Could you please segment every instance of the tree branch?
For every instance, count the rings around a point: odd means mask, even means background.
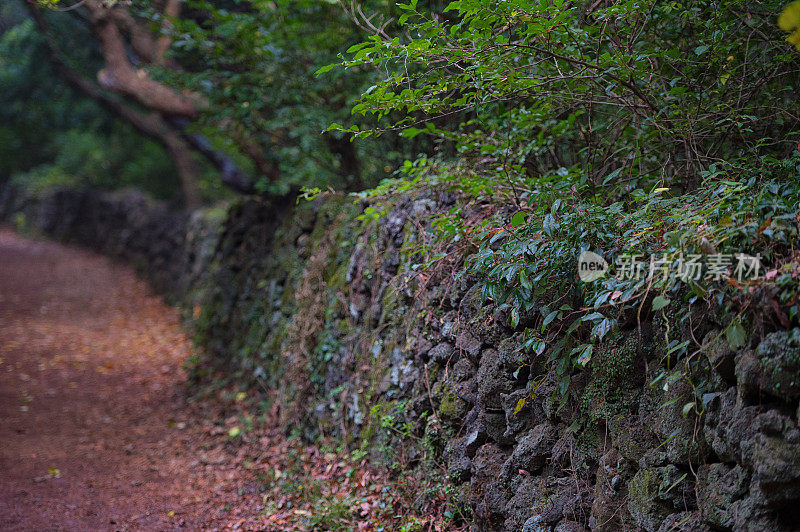
[[[149,109],[168,115],[195,118],[199,114],[196,104],[188,97],[178,94],[170,88],[152,79],[147,71],[134,68],[128,60],[123,39],[116,24],[109,18],[105,17],[94,24],[96,32],[100,40],[106,67],[98,72],[97,77],[101,86],[119,93],[132,96]]]
[[[213,148],[209,141],[203,135],[186,133],[185,129],[188,124],[188,117],[162,116],[156,112],[144,113],[139,111],[111,96],[67,65],[58,52],[58,46],[49,31],[47,23],[42,14],[35,6],[26,2],[27,9],[45,40],[48,59],[62,78],[71,86],[98,103],[113,114],[131,125],[139,132],[153,139],[167,149],[178,167],[179,172],[191,172],[191,162],[181,154],[186,150],[192,150],[199,153],[221,172],[221,180],[227,186],[240,193],[251,194],[255,192],[254,183],[238,167],[228,155]],[[186,200],[187,206],[198,202],[198,198],[187,197],[193,193],[188,193]]]

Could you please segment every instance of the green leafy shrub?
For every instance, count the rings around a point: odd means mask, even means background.
[[[775,276],[791,267],[800,185],[800,157],[795,149],[800,126],[795,112],[798,54],[787,44],[776,22],[784,2],[761,2],[756,9],[744,2],[655,3],[636,0],[592,3],[461,0],[451,2],[443,15],[428,13],[414,1],[399,5],[404,32],[375,36],[350,48],[341,65],[352,70],[376,65],[385,73],[382,81],[362,94],[352,113],[380,121],[380,127],[365,121],[348,126],[330,126],[361,138],[398,130],[405,137],[430,136],[441,146],[436,154],[404,164],[407,183],[442,183],[480,204],[495,203],[494,215],[476,222],[462,218],[463,203],[436,224],[450,242],[466,237],[479,249],[465,268],[482,283],[482,295],[508,312],[510,326],[526,330],[524,349],[551,357],[561,376],[561,392],[566,393],[573,368],[586,366],[609,332],[665,310],[678,309],[673,325],[683,324],[693,301],[715,301],[727,318],[726,336],[739,339],[748,308],[747,297],[765,281],[739,282],[725,275],[696,281],[673,271],[686,256],[758,254]],[[610,263],[626,255],[663,257],[666,275],[622,280],[610,276],[581,284],[576,276],[580,252],[593,251]],[[796,276],[784,277],[783,310],[787,321],[797,323]],[[690,357],[701,348],[666,332],[665,351],[668,357]],[[791,29],[784,14],[780,27]],[[386,184],[399,190],[409,185]]]

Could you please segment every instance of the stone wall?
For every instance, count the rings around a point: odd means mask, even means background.
[[[271,391],[287,426],[311,438],[333,435],[370,453],[373,460],[401,460],[406,467],[434,476],[440,465],[446,472],[445,486],[468,506],[472,528],[481,530],[796,530],[800,521],[800,435],[797,424],[800,393],[800,329],[752,332],[749,344],[736,352],[718,334],[724,327],[711,309],[681,335],[705,338],[708,369],[704,375],[657,380],[670,361],[663,340],[669,315],[617,333],[582,371],[574,371],[567,391],[561,390],[547,352],[537,356],[521,351],[523,323],[515,330],[503,312],[482,301],[476,280],[460,274],[463,251],[445,248],[453,258],[425,267],[432,241],[431,217],[453,207],[453,197],[428,190],[371,203],[384,217],[357,220],[368,204],[334,196],[295,206],[293,201],[242,200],[225,209],[181,216],[135,193],[58,190],[37,198],[13,189],[0,190],[0,218],[116,256],[132,263],[184,311],[205,358],[194,367],[198,377],[216,370]],[[421,506],[437,493],[422,494],[417,502]]]

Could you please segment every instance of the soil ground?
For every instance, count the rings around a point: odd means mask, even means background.
[[[237,522],[237,513],[258,512],[252,505],[261,500],[254,471],[243,467],[241,453],[229,443],[228,431],[213,422],[220,413],[204,410],[203,404],[188,404],[182,367],[192,348],[180,327],[178,312],[162,303],[129,269],[98,255],[53,243],[26,240],[0,229],[0,530],[152,530],[229,528]]]
[[[0,227],[0,531],[234,530],[283,531],[330,530],[441,530],[453,528],[443,520],[443,497],[433,492],[415,512],[408,506],[422,495],[421,484],[403,472],[389,480],[386,468],[375,465],[363,456],[344,452],[332,438],[309,445],[282,424],[274,391],[256,390],[222,375],[189,389],[183,367],[193,352],[176,310],[164,304],[129,268],[97,254],[51,242],[26,239]]]

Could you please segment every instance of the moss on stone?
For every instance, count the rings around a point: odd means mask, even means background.
[[[656,497],[658,492],[659,478],[647,469],[642,469],[635,474],[628,486],[628,510],[639,526],[647,530],[654,530],[660,520],[654,513],[656,506]]]
[[[779,331],[768,335],[759,345],[757,351],[761,367],[765,377],[762,384],[768,393],[785,400],[790,401],[800,396],[800,328],[796,328],[789,331]]]
[[[454,418],[456,416],[458,409],[458,398],[454,390],[449,386],[444,386],[441,391],[441,399],[438,411],[441,416],[450,419]]]
[[[634,406],[640,391],[640,382],[643,377],[643,373],[637,366],[638,343],[635,335],[631,334],[624,338],[621,344],[598,350],[598,355],[593,358],[591,365],[591,377],[581,399],[581,409],[589,418],[591,422],[602,421],[607,422],[615,415]]]

